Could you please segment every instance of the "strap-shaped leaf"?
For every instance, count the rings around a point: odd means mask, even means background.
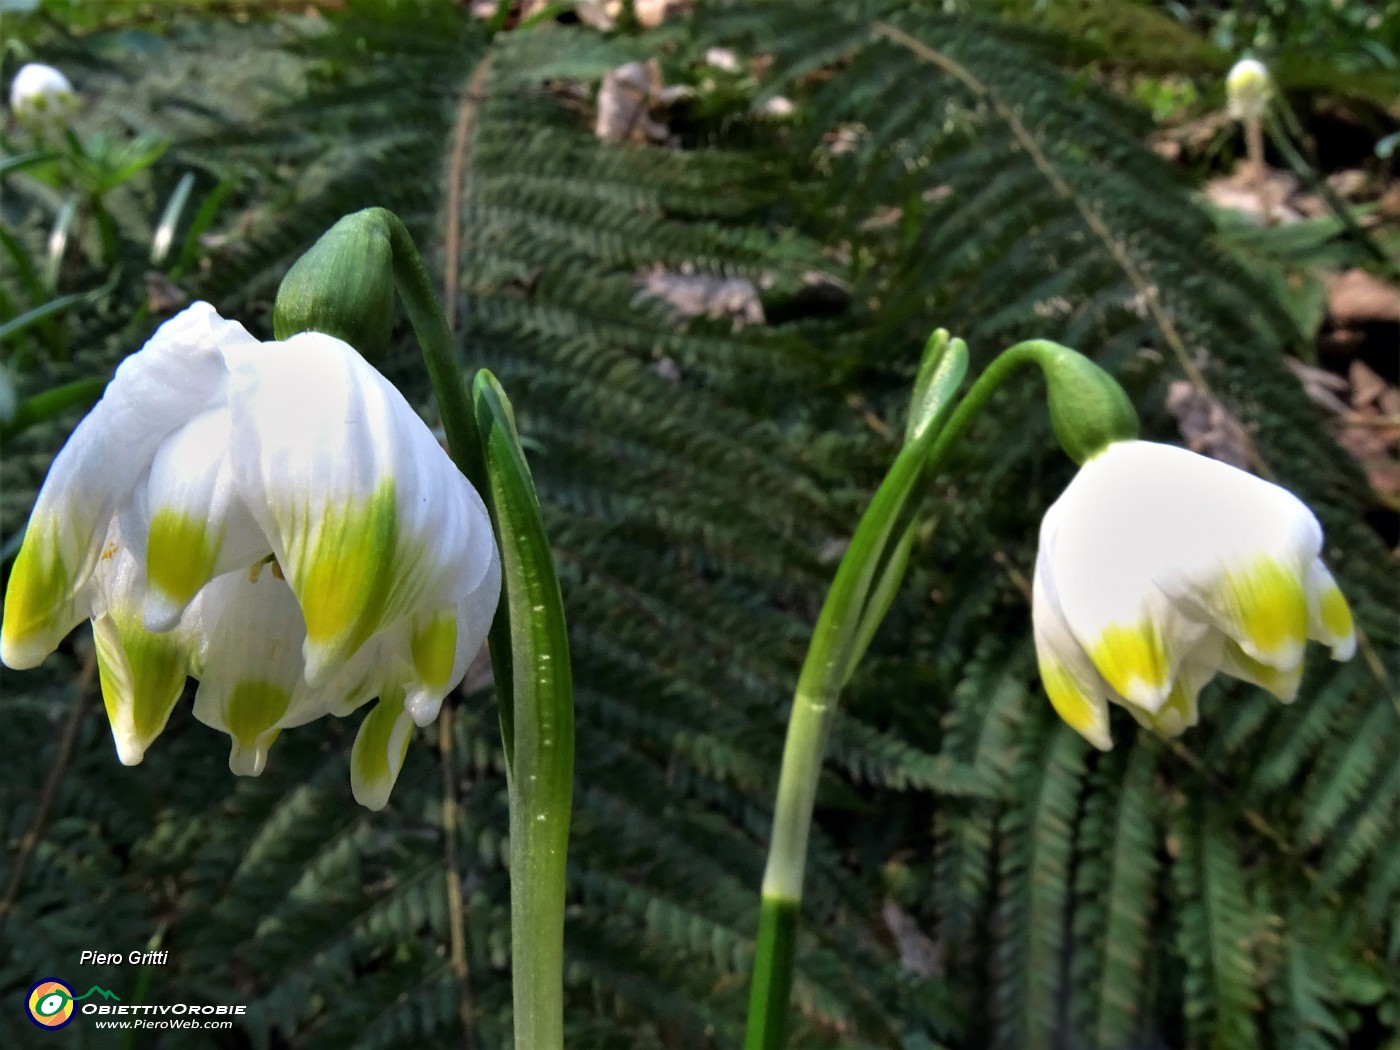
[[[481,370],[473,383],[473,400],[489,491],[488,503],[501,552],[506,613],[496,619],[509,625],[511,679],[496,683],[502,709],[510,708],[509,764],[512,940],[516,1046],[547,1049],[562,1048],[562,952],[566,859],[572,799],[573,735],[572,673],[561,592],[534,487],[507,397],[490,371]],[[492,630],[493,651],[499,634]]]

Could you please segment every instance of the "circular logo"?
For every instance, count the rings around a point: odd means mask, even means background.
[[[71,1022],[74,1014],[74,997],[72,989],[62,982],[54,979],[45,979],[33,985],[28,994],[27,1006],[30,1019],[36,1026],[52,1029],[64,1027]]]

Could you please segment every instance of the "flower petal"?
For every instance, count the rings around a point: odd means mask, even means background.
[[[306,630],[291,588],[272,571],[247,574],[231,573],[217,578],[199,594],[186,616],[199,641],[194,671],[201,679],[194,706],[195,717],[205,724],[228,733],[233,739],[229,766],[235,774],[257,776],[264,769],[270,747],[284,728],[303,724],[330,710],[330,699],[304,685],[301,646]]]
[[[352,749],[351,762],[351,782],[353,795],[357,802],[369,809],[377,811],[384,808],[402,767],[415,724],[404,706],[402,691],[394,691],[377,702],[361,725]]]
[[[1218,627],[1228,635],[1254,660],[1286,672],[1300,667],[1308,631],[1308,605],[1300,568],[1272,556],[1262,555],[1247,564],[1224,567],[1206,600],[1206,608]]]
[[[222,407],[198,415],[168,439],[159,449],[151,466],[143,512],[147,522],[145,552],[149,583],[144,613],[146,625],[156,631],[170,628],[200,589],[218,574],[250,566],[271,555],[271,547],[238,494],[226,455],[234,439],[230,412]]]
[[[160,327],[143,349],[121,364],[103,397],[76,429],[54,461],[34,506],[26,536],[11,573],[6,598],[0,657],[12,668],[36,666],[90,610],[86,586],[101,553],[109,525],[168,435],[194,416],[223,400],[226,383],[220,348],[257,343],[239,324],[222,320],[208,304],[198,302]]]
[[[1145,713],[1146,725],[1166,737],[1175,737],[1198,723],[1198,695],[1202,688],[1214,676],[1217,664],[1214,659],[1207,660],[1195,655],[1184,661],[1177,673],[1166,699],[1156,712]]]
[[[1037,562],[1033,587],[1033,623],[1039,669],[1044,688],[1056,711],[1067,724],[1100,750],[1112,749],[1107,700],[1109,689],[1071,633],[1059,609],[1054,583],[1043,547]],[[1042,543],[1048,526],[1053,532],[1053,520],[1048,515],[1042,529]]]
[[[102,695],[120,760],[125,766],[140,764],[147,748],[160,735],[185,688],[188,659],[188,641],[184,632],[176,630],[158,634],[147,631],[141,621],[141,599],[145,584],[139,560],[121,544],[120,534],[115,531],[109,535],[108,552],[94,575],[103,594],[104,611],[92,621]]]
[[[417,725],[426,726],[435,719],[447,694],[458,685],[484,643],[496,611],[500,594],[501,574],[500,563],[493,546],[491,560],[485,579],[450,612],[441,612],[431,617],[415,617],[410,643],[414,673],[406,684],[405,706]],[[452,625],[450,635],[444,624],[450,620]]]
[[[301,605],[307,626],[305,653],[307,682],[320,685],[377,633],[416,616],[433,616],[479,586],[495,554],[484,505],[401,395],[348,345],[320,333],[303,333],[282,344],[240,349],[227,358],[234,377],[231,405],[240,439],[231,456],[237,481]],[[315,388],[318,396],[308,401],[303,391]]]
[[[1256,659],[1244,650],[1238,643],[1231,639],[1225,643],[1221,659],[1221,668],[1228,675],[1265,689],[1284,703],[1291,703],[1296,697],[1303,671],[1301,662],[1289,669],[1281,669]]]
[[[1309,637],[1329,645],[1335,660],[1348,660],[1354,655],[1356,647],[1356,634],[1351,610],[1334,579],[1320,559],[1315,559],[1310,567],[1307,582],[1307,597],[1309,612]]]

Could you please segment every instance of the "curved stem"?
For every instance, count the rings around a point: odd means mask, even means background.
[[[448,443],[455,460],[479,492],[486,486],[480,441],[466,379],[451,329],[434,292],[428,271],[406,227],[393,212],[379,208],[373,210],[389,231],[394,282],[421,348],[422,355],[437,401]]]
[[[572,678],[562,598],[537,499],[506,396],[489,372],[479,371],[470,394],[451,329],[432,288],[428,272],[405,226],[391,211],[375,209],[389,230],[394,282],[416,333],[435,393],[452,457],[481,495],[490,514],[500,550],[503,576],[503,607],[492,623],[489,639],[509,785],[513,1014],[515,1045],[522,1050],[563,1050],[563,943],[567,848],[572,802],[573,738]],[[461,978],[465,970],[458,937],[454,937],[454,968]],[[464,1026],[470,1024],[469,1003],[462,1004]]]
[[[389,232],[394,282],[416,336],[434,393],[452,458],[484,500],[490,500],[490,481],[473,403],[464,370],[449,323],[435,295],[430,275],[405,225],[393,212],[382,208],[371,209],[376,219],[384,223]],[[493,673],[499,697],[513,696],[512,644],[508,617],[497,616],[490,627],[489,644]],[[498,704],[507,765],[513,761],[513,710],[510,701]]]
[[[885,580],[876,576],[909,500],[942,465],[954,443],[1012,372],[1026,364],[1042,365],[1047,357],[1064,349],[1049,341],[1031,340],[1007,349],[988,366],[941,427],[936,419],[904,446],[862,517],[825,600],[796,687],[782,759],[767,863],[763,879],[759,929],[745,1045],[746,1050],[776,1050],[784,1045],[795,952],[795,941],[810,828],[826,741],[840,695],[877,624],[868,618],[874,586],[875,600],[889,606]],[[906,534],[901,533],[895,543],[902,545]]]

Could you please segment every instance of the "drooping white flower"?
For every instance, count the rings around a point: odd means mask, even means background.
[[[78,99],[71,84],[63,73],[50,66],[32,62],[21,68],[12,81],[10,95],[11,112],[19,123],[30,128],[43,128],[62,123],[77,112]]]
[[[92,618],[106,705],[122,762],[135,765],[164,726],[190,674],[200,680],[194,715],[232,736],[231,769],[256,776],[279,732],[327,714],[346,715],[378,695],[382,701],[362,726],[351,767],[356,798],[377,808],[387,800],[414,722],[429,724],[483,642],[501,590],[499,558],[483,503],[402,396],[346,343],[315,332],[263,344],[201,302],[172,319],[119,368],[105,395],[57,456],[38,498],[8,585],[0,655],[11,668],[34,667],[83,619]]]
[[[1256,59],[1247,57],[1238,61],[1228,73],[1226,83],[1228,108],[1231,116],[1238,120],[1260,119],[1264,116],[1273,97],[1273,82],[1267,67]]]
[[[1288,491],[1241,470],[1174,446],[1123,440],[1088,460],[1042,521],[1033,592],[1033,622],[1042,683],[1063,720],[1102,750],[1111,747],[1107,702],[1124,705],[1139,721],[1171,736],[1197,721],[1197,693],[1219,671],[1258,685],[1287,702],[1293,700],[1301,675],[1305,642],[1310,638],[1330,645],[1334,659],[1350,659],[1356,644],[1350,608],[1319,556],[1323,534],[1312,512]]]

